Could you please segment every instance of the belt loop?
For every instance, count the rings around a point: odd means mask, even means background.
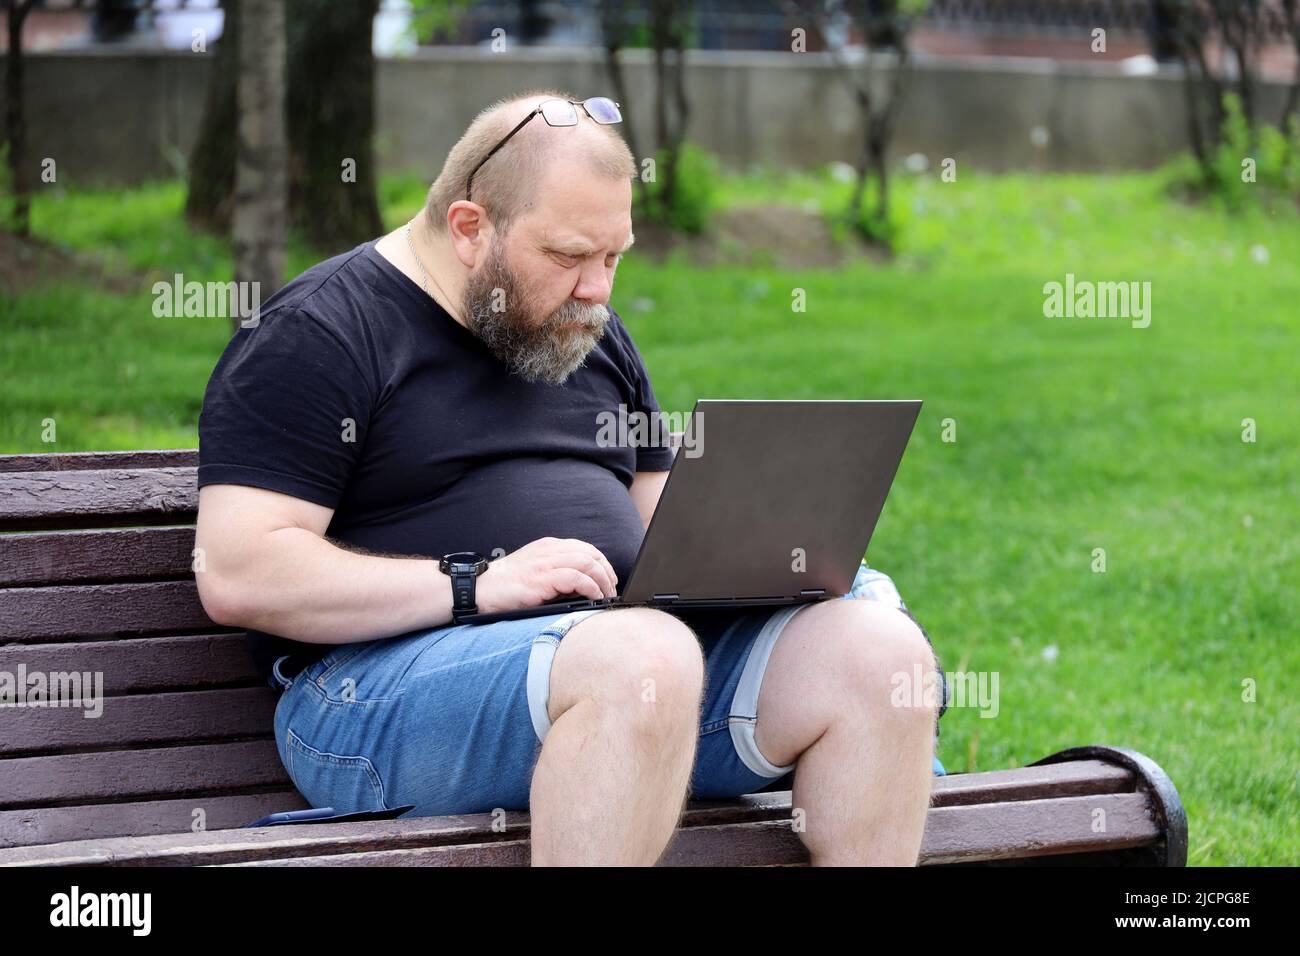
[[[282,690],[287,690],[292,686],[293,680],[285,677],[281,674],[280,669],[281,663],[289,659],[291,655],[283,655],[276,659],[273,665],[272,670],[273,677],[278,684],[280,684]]]

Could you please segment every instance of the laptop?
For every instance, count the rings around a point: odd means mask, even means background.
[[[630,575],[617,597],[565,599],[519,610],[465,615],[456,622],[474,624],[589,609],[645,605],[665,610],[795,604],[842,597],[849,591],[871,538],[921,408],[922,401],[699,400],[696,404]]]

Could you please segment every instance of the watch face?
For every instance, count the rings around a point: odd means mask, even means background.
[[[486,563],[482,555],[476,552],[455,552],[444,555],[440,562],[441,570],[445,573],[450,573],[454,570],[459,571],[471,572],[477,570]]]
[[[450,564],[476,564],[484,558],[479,553],[473,552],[457,552],[444,555],[443,560]]]

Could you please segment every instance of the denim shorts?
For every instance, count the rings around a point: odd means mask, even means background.
[[[451,625],[385,639],[338,645],[288,680],[275,668],[275,680],[285,689],[275,711],[274,734],[281,760],[294,785],[311,805],[346,812],[414,805],[411,816],[446,815],[528,807],[532,772],[550,725],[547,708],[551,664],[560,643],[573,626],[603,608],[477,625]],[[775,766],[760,753],[754,737],[759,690],[769,655],[785,624],[805,605],[683,612],[681,616],[699,638],[706,664],[704,697],[696,758],[690,785],[692,799],[723,799],[791,783],[794,765]],[[890,601],[910,616],[889,579],[863,564],[850,594],[844,596]],[[935,757],[934,773],[946,772]]]

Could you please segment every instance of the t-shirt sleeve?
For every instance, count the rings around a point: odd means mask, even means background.
[[[336,509],[364,444],[375,392],[362,370],[368,363],[336,331],[303,309],[288,308],[261,315],[258,325],[239,329],[229,342],[208,383],[199,420],[199,452],[198,486],[220,483],[249,485],[283,493]]]
[[[616,327],[627,367],[626,371],[632,384],[634,408],[629,411],[644,412],[650,422],[660,422],[661,410],[644,362],[634,341],[619,316],[611,309],[613,316],[611,324]],[[662,444],[651,443],[637,448],[636,471],[641,472],[667,471],[672,467],[673,451],[667,445],[669,429],[665,423],[662,428]]]

